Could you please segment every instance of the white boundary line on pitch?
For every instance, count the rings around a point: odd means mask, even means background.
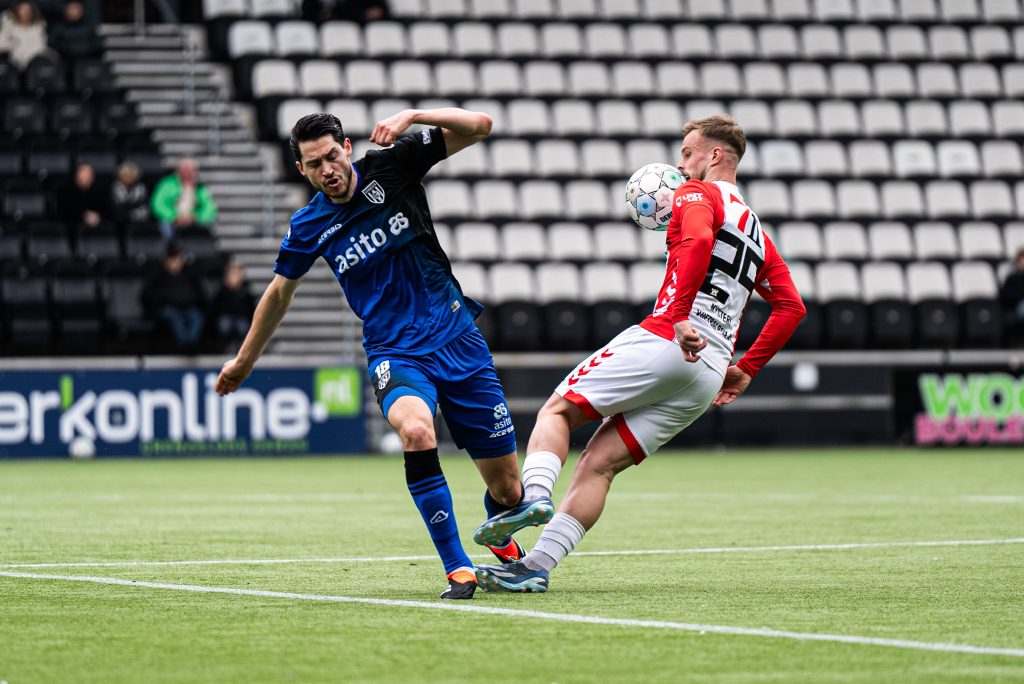
[[[821,551],[889,548],[970,546],[1024,544],[1024,538],[1007,538],[1003,539],[849,543],[841,544],[717,547],[670,549],[590,551],[575,552],[571,556],[615,556],[676,555],[807,551]],[[436,559],[436,555],[410,555],[406,556],[275,559],[226,559],[147,561],[74,562],[62,563],[0,563],[0,568],[20,569],[37,568],[133,567],[148,567],[202,565],[260,565],[322,563],[345,563],[423,561]],[[475,558],[489,558],[492,556],[477,554]]]
[[[0,576],[21,579],[80,582],[109,585],[215,594],[325,602],[378,605],[382,606],[452,611],[565,622],[677,631],[809,641],[831,642],[950,653],[1024,657],[1024,649],[989,647],[963,644],[894,639],[839,634],[796,632],[766,628],[742,627],[566,614],[481,606],[454,602],[430,602],[296,593],[223,587],[216,587],[136,581],[117,578],[82,576],[67,576],[0,571]]]

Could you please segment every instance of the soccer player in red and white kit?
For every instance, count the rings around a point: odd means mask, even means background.
[[[493,591],[546,592],[549,572],[568,555],[600,517],[612,481],[619,472],[642,461],[705,412],[710,405],[723,406],[734,401],[769,360],[782,348],[806,313],[787,266],[736,186],[736,169],[747,145],[741,126],[729,116],[719,115],[688,122],[684,127],[679,168],[688,181],[675,191],[672,217],[667,230],[667,272],[653,312],[639,324],[630,327],[584,361],[562,382],[540,412],[523,468],[525,499],[548,498],[567,456],[571,431],[592,420],[604,420],[583,452],[573,474],[568,493],[532,550],[518,562],[476,566],[479,585]],[[753,345],[735,365],[730,365],[741,317],[751,292],[756,289],[773,310]],[[478,543],[491,544],[532,523],[526,519],[495,515],[473,534]]]

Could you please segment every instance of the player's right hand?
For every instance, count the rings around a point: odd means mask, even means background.
[[[217,380],[215,387],[216,392],[221,396],[234,392],[251,373],[251,366],[243,363],[236,357],[225,363]]]
[[[694,330],[688,321],[680,321],[674,324],[675,340],[678,343],[684,354],[684,360],[692,363],[700,359],[699,353],[707,346],[707,340],[702,338],[698,332]]]
[[[411,110],[403,110],[377,123],[370,137],[370,141],[382,146],[387,146],[393,144],[399,135],[400,135],[414,123],[415,113]]]

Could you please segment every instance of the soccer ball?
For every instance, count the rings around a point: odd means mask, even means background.
[[[673,196],[676,189],[686,181],[677,168],[665,163],[650,163],[637,170],[627,182],[625,199],[630,217],[642,228],[655,231],[665,231],[671,218]]]

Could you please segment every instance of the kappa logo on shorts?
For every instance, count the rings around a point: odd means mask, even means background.
[[[381,390],[387,385],[391,377],[390,370],[390,360],[385,360],[376,366],[374,372],[378,380],[378,389]]]
[[[369,183],[362,191],[363,195],[372,203],[377,204],[382,204],[385,199],[385,192],[378,182],[375,180]]]

